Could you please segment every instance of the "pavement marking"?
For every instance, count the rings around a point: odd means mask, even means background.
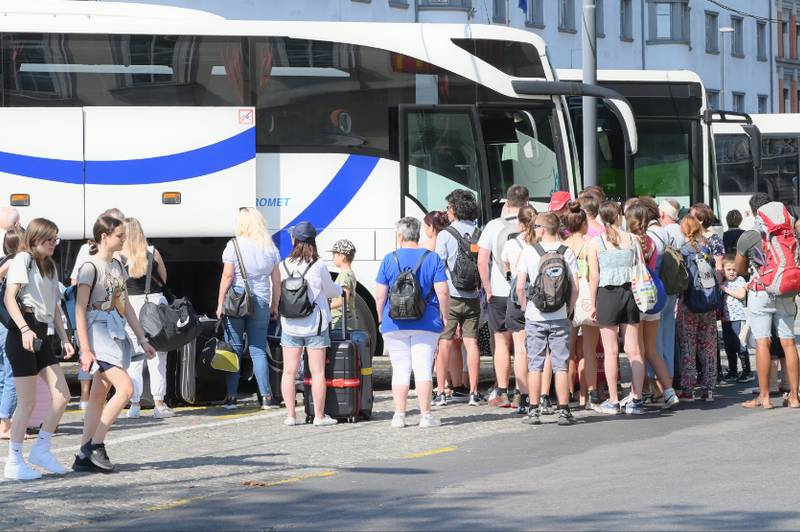
[[[290,479],[287,479],[270,483],[262,483],[246,482],[242,485],[264,487],[273,486],[302,480],[314,477],[324,477],[333,475],[337,472],[333,471],[329,471],[321,473],[313,474],[298,477]]]
[[[455,446],[447,447],[431,451],[420,453],[408,455],[403,457],[404,459],[411,458],[423,457],[452,451],[456,450],[459,447]]]
[[[165,510],[176,507],[183,504],[202,499],[215,495],[219,495],[226,492],[218,492],[216,493],[210,494],[191,498],[173,502],[165,505],[148,508],[141,511],[150,511]]]

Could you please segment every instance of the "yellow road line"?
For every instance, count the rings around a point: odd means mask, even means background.
[[[336,473],[333,471],[328,471],[326,472],[302,476],[291,479],[287,479],[270,483],[251,484],[260,487],[265,487],[278,485],[286,483],[294,482],[314,477],[323,477],[330,476]]]
[[[219,416],[214,416],[213,420],[214,419],[227,419],[241,417],[258,413],[262,412],[261,411],[260,407],[256,407],[251,409],[234,414],[225,415]]]
[[[412,458],[423,457],[437,454],[442,453],[453,451],[457,449],[457,446],[451,446],[431,451],[420,453],[409,455],[402,458]]]
[[[217,492],[219,493],[210,494],[182,500],[166,504],[166,505],[148,508],[142,511],[150,511],[165,510],[176,507],[183,504],[202,499],[215,495],[218,495],[225,492]]]

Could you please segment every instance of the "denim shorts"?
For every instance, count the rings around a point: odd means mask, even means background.
[[[331,342],[328,329],[324,329],[320,335],[301,337],[293,336],[288,334],[284,331],[281,335],[281,346],[285,348],[296,348],[325,349],[331,346]]]
[[[794,323],[797,310],[794,297],[783,297],[771,298],[762,291],[757,292],[748,291],[748,308],[750,316],[750,326],[752,335],[754,339],[770,338],[773,324],[777,332],[777,336],[782,339],[794,339]]]

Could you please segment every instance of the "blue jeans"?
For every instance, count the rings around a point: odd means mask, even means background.
[[[17,396],[11,366],[9,361],[5,354],[5,345],[7,333],[7,329],[0,324],[0,419],[9,419],[12,417],[17,405]]]
[[[677,295],[670,295],[660,314],[660,318],[658,326],[656,348],[658,353],[664,361],[669,371],[669,376],[672,377],[676,376],[675,369],[676,322],[675,311],[677,300]],[[649,364],[646,364],[646,376],[650,378],[657,378]],[[681,375],[678,371],[677,375]]]
[[[243,333],[247,333],[250,355],[252,360],[254,372],[260,393],[262,397],[270,395],[269,374],[266,351],[268,349],[267,342],[267,332],[270,316],[270,309],[269,302],[255,295],[255,314],[248,318],[226,318],[226,334],[241,362],[243,346]],[[236,397],[238,390],[239,372],[227,375],[226,382],[229,396]]]

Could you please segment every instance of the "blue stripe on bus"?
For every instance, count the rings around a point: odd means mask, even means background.
[[[52,159],[4,152],[0,152],[0,172],[20,176],[57,182],[62,183],[83,185],[84,161],[73,161],[57,159]]]
[[[286,258],[292,250],[291,235],[287,230],[302,221],[310,222],[317,230],[318,235],[330,225],[333,221],[352,200],[365,183],[380,160],[377,157],[350,155],[331,181],[312,203],[282,229],[273,236],[273,240],[279,247],[282,258]]]
[[[197,149],[180,153],[157,157],[127,160],[107,161],[86,161],[86,170],[85,177],[87,185],[136,185],[161,183],[189,179],[206,175],[232,168],[255,158],[255,127],[222,141]]]

